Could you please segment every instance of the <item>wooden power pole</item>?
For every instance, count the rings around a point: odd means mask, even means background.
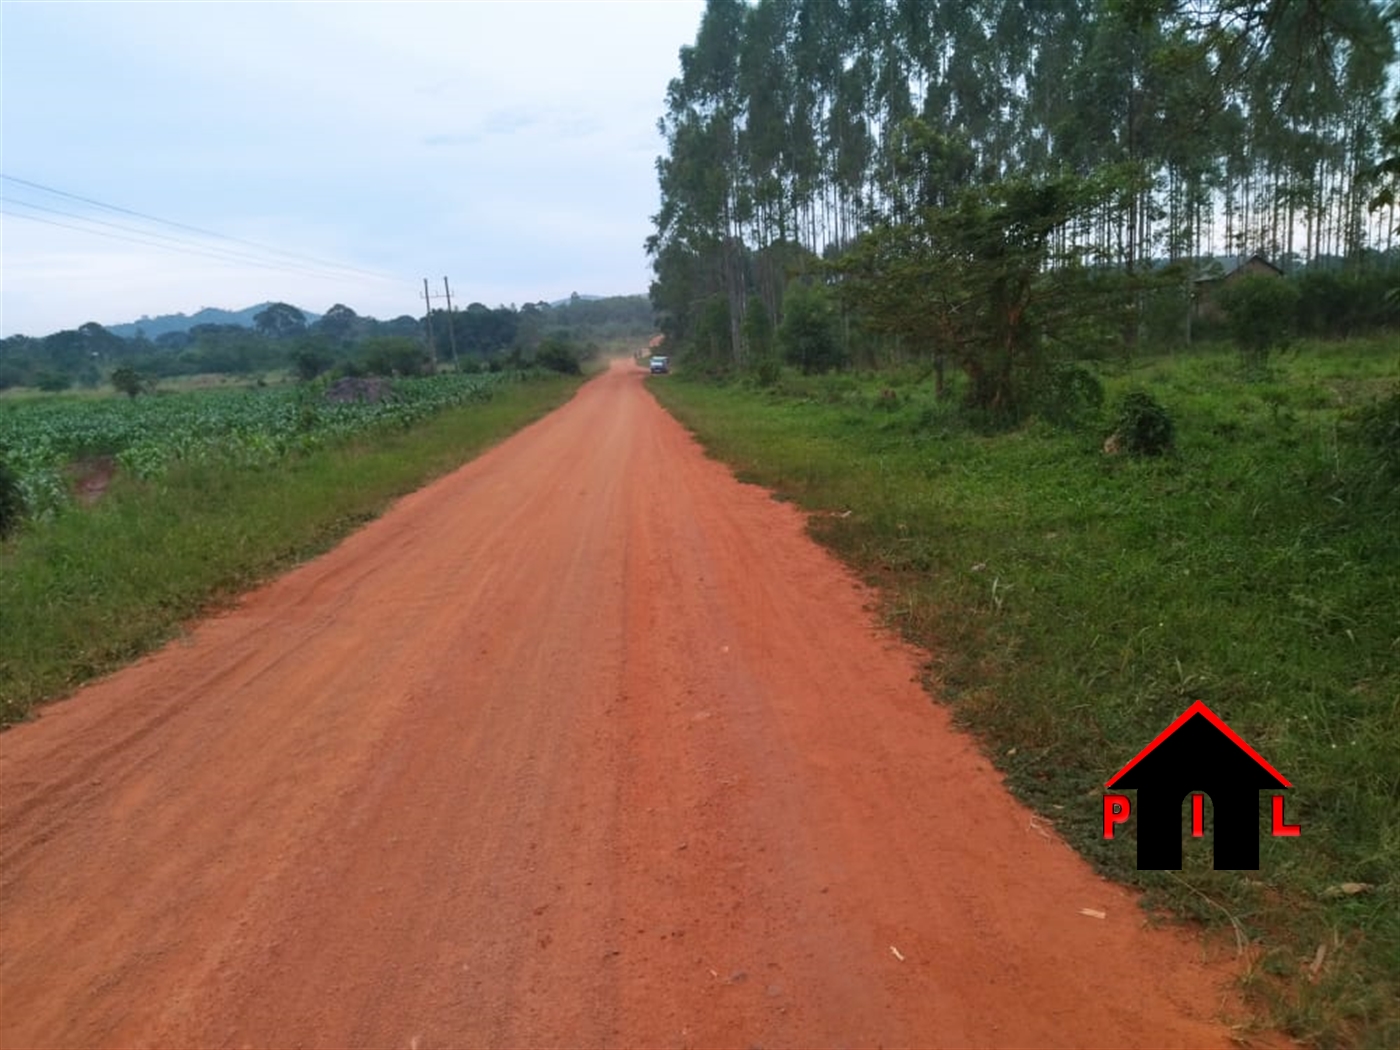
[[[431,297],[429,291],[428,278],[423,278],[424,287],[423,296],[425,303],[425,326],[428,349],[433,370],[435,374],[437,362],[434,341],[432,336],[431,313]]]
[[[455,320],[451,300],[450,289],[447,276],[443,277],[448,314],[448,327],[454,370],[459,370],[458,355],[455,340]]]

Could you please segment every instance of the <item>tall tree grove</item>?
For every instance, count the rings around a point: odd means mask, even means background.
[[[668,336],[719,365],[744,365],[756,351],[744,333],[779,330],[784,289],[794,277],[839,283],[843,259],[860,270],[861,295],[841,299],[849,309],[884,300],[867,242],[874,235],[885,248],[939,227],[931,214],[977,199],[998,223],[994,188],[1008,182],[1056,184],[1077,204],[1048,229],[1041,265],[1091,267],[1129,277],[1175,264],[1185,273],[1218,258],[1261,254],[1288,272],[1320,263],[1358,267],[1394,265],[1399,252],[1394,194],[1377,196],[1377,178],[1385,174],[1387,119],[1395,110],[1396,4],[1374,0],[755,0],[709,0],[694,43],[680,50],[680,72],[669,86],[659,127],[666,149],[656,163],[662,200],[646,247],[653,264],[652,299]],[[919,281],[906,266],[893,269],[890,286]],[[1067,180],[1077,179],[1095,192],[1069,193]],[[756,308],[768,315],[759,325],[745,318]],[[885,332],[907,330],[886,315]],[[955,261],[943,254],[938,273]]]

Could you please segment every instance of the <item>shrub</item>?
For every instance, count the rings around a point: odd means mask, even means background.
[[[114,370],[110,376],[110,380],[115,389],[133,399],[146,388],[146,380],[137,370],[129,366],[123,366]]]
[[[811,284],[795,283],[789,288],[784,301],[784,316],[778,331],[778,342],[787,361],[801,369],[804,374],[815,374],[842,367],[846,364],[846,356],[839,339],[834,308],[824,286]]]
[[[1175,429],[1173,421],[1165,408],[1148,393],[1141,391],[1133,391],[1124,396],[1119,405],[1115,433],[1118,447],[1132,455],[1143,456],[1158,456],[1171,450],[1174,446]]]
[[[780,362],[770,357],[763,357],[758,360],[753,369],[755,378],[759,386],[766,388],[770,388],[776,385],[781,378],[782,372]]]
[[[559,373],[569,375],[580,375],[581,369],[578,352],[572,342],[552,336],[542,342],[535,353],[534,362],[537,366]]]
[[[1265,358],[1270,350],[1286,345],[1295,331],[1300,294],[1297,284],[1285,279],[1257,274],[1223,285],[1219,293],[1219,301],[1227,315],[1230,334],[1242,351],[1258,359]]]
[[[1101,383],[1094,373],[1080,365],[1061,361],[1049,368],[1036,388],[1033,399],[1035,413],[1046,421],[1058,426],[1076,428],[1090,424],[1098,418],[1104,404],[1104,391]]]
[[[428,353],[417,340],[406,337],[382,336],[365,340],[363,347],[362,368],[367,374],[382,376],[414,376],[431,374],[431,361]]]
[[[1388,300],[1387,293],[1400,275],[1400,270],[1393,266],[1387,268],[1342,271],[1332,270],[1308,270],[1298,280],[1299,298],[1297,317],[1299,330],[1306,334],[1328,337],[1343,337],[1356,333],[1400,325],[1400,301]]]
[[[747,351],[751,357],[760,361],[772,355],[775,347],[775,328],[767,307],[759,296],[751,295],[747,302],[742,328],[743,337]]]
[[[20,489],[18,476],[4,459],[0,459],[0,537],[6,536],[18,526],[24,510],[24,503]]]
[[[295,352],[292,356],[292,364],[299,379],[310,382],[328,370],[334,362],[329,355],[315,348],[304,348]]]
[[[1367,473],[1381,481],[1400,482],[1400,385],[1390,395],[1363,408],[1355,417],[1354,432],[1366,463]]]

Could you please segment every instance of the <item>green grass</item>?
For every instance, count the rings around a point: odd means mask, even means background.
[[[1105,421],[1068,433],[1036,423],[1001,434],[980,433],[916,371],[803,378],[788,374],[772,389],[688,381],[682,373],[650,389],[736,472],[815,512],[813,534],[882,588],[888,621],[931,652],[929,687],[981,741],[1014,792],[1050,819],[1101,871],[1144,888],[1151,909],[1220,925],[1249,943],[1247,988],[1271,1024],[1315,1045],[1400,1046],[1400,489],[1349,422],[1359,407],[1391,393],[1400,373],[1395,339],[1300,347],[1251,375],[1228,350],[1208,350],[1103,370],[1109,405],[1127,389],[1147,389],[1177,422],[1177,451],[1156,461],[1104,455]],[[1303,824],[1301,839],[1262,837],[1260,872],[1214,872],[1206,845],[1189,843],[1182,873],[1136,872],[1132,838],[1103,841],[1100,821],[1104,782],[1196,698],[1203,700],[1292,781],[1287,819]],[[1352,897],[1331,889],[1349,881],[1372,887]]]
[[[182,463],[149,482],[118,474],[96,507],[64,512],[51,521],[33,526],[0,547],[0,725],[23,719],[35,705],[134,659],[174,636],[185,622],[281,570],[325,550],[360,525],[381,513],[394,499],[451,470],[515,430],[563,403],[579,385],[578,379],[538,378],[498,387],[488,401],[446,410],[406,430],[379,431],[258,468],[239,468],[224,462]]]

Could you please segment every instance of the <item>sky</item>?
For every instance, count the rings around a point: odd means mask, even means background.
[[[273,299],[320,314],[336,302],[379,318],[423,314],[423,277],[437,296],[449,277],[454,306],[519,304],[570,296],[645,293],[651,276],[643,247],[659,202],[654,162],[665,146],[657,130],[668,82],[679,73],[678,49],[693,42],[704,3],[673,0],[477,3],[37,3],[2,0],[0,15],[0,335],[42,335],[94,321],[105,325],[208,307],[239,309]]]

